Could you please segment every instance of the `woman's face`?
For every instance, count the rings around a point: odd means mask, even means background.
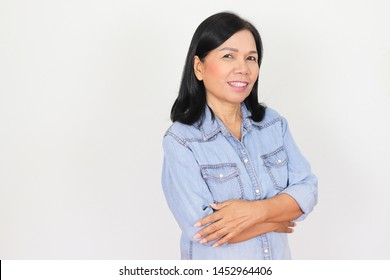
[[[196,55],[194,61],[194,66],[195,74],[198,80],[203,80],[206,91],[206,95],[207,103],[217,105],[240,104],[249,95],[258,76],[259,72],[258,59],[258,55],[254,38],[251,32],[247,30],[243,30],[234,34],[220,46],[210,52],[202,62]]]

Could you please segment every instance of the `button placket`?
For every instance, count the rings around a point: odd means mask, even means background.
[[[254,173],[254,166],[253,168],[252,163],[250,160],[246,149],[243,143],[244,142],[240,142],[238,146],[238,150],[241,160],[244,164],[244,166],[251,180],[252,186],[252,192],[253,198],[258,199],[261,197],[261,188],[259,182],[258,182],[255,174]]]

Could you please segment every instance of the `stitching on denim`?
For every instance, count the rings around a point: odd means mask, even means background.
[[[241,179],[241,178],[238,174],[237,178],[239,183],[240,188],[240,192],[241,194],[239,199],[243,199],[244,197],[244,191]]]
[[[272,260],[273,259],[272,254],[272,248],[271,250],[272,246],[271,241],[272,243],[271,239],[268,239],[268,244],[269,244],[268,248],[269,254],[269,259]]]
[[[280,152],[284,150],[284,146],[281,146],[274,151],[270,153],[261,156],[261,157],[268,173],[273,183],[275,188],[279,190],[283,190],[284,188],[283,186],[279,185],[276,179],[271,170],[272,170],[273,167],[268,166],[266,163],[266,159],[271,156],[273,156]],[[288,162],[288,158],[286,154],[286,159],[283,163],[283,165]],[[279,166],[274,166],[277,167]]]
[[[204,168],[217,169],[223,167],[237,167],[237,164],[235,163],[221,163],[219,164],[206,164],[200,165],[201,169],[202,167]]]
[[[232,178],[240,176],[239,175],[239,170],[236,163],[220,163],[222,164],[209,165],[211,164],[201,165],[200,165],[202,176],[205,179],[213,179],[222,182],[226,181]],[[214,176],[208,172],[206,171],[211,170],[216,170],[221,169],[227,167],[231,167],[233,172],[222,178]]]
[[[257,126],[261,129],[266,128],[276,123],[277,122],[282,121],[281,117],[278,117],[274,119],[267,123],[263,124],[261,124],[257,122],[253,122],[253,124]]]
[[[200,143],[213,141],[217,138],[217,134],[216,134],[214,135],[213,135],[209,138],[206,137],[206,139],[192,138],[186,139],[187,142],[198,142]]]
[[[273,183],[275,188],[279,190],[283,189],[277,182],[274,176],[271,171],[271,168],[265,165],[268,173]]]
[[[200,130],[204,136],[205,139],[201,139],[205,141],[206,141],[214,136],[219,132],[221,131],[221,128],[220,127],[214,128],[216,129],[209,134],[205,134],[207,133],[205,132],[203,127],[204,126],[200,127]]]
[[[262,159],[265,159],[278,153],[283,150],[284,150],[284,146],[282,146],[278,148],[274,151],[270,153],[262,155],[261,156]]]
[[[270,260],[271,258],[270,245],[270,241],[268,237],[268,234],[263,234],[265,235],[261,235],[262,247],[263,250],[265,246],[266,247],[268,251],[268,256],[267,258],[265,254],[264,256],[264,260]]]
[[[211,178],[217,180],[221,182],[232,179],[237,178],[238,185],[240,190],[240,195],[238,199],[243,199],[244,197],[244,190],[241,178],[239,172],[239,168],[238,168],[236,163],[219,163],[221,164],[216,164],[212,165],[210,164],[200,165],[202,177],[206,180]],[[213,169],[223,168],[225,167],[233,167],[234,169],[234,173],[230,174],[231,175],[227,177],[222,180],[204,173],[207,173],[202,170]],[[218,203],[221,201],[217,201],[214,199],[214,203]]]
[[[179,143],[185,146],[187,146],[187,143],[190,142],[199,142],[199,143],[212,141],[216,140],[217,136],[217,133],[216,133],[210,137],[206,138],[207,139],[197,138],[185,138],[183,139],[178,136],[172,132],[171,131],[167,131],[164,136],[164,137],[169,135],[176,139]]]
[[[192,260],[193,258],[193,243],[194,242],[190,241],[189,252],[189,259]]]
[[[180,138],[175,134],[169,131],[167,131],[165,135],[165,136],[169,136],[167,135],[171,136],[179,142],[180,144],[185,145],[185,140],[184,140]]]

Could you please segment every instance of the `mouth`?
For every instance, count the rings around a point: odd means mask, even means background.
[[[240,81],[231,81],[233,82],[228,82],[228,84],[232,87],[239,89],[245,88],[247,87],[249,83]]]

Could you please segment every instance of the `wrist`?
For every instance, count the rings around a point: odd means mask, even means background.
[[[260,200],[256,201],[253,201],[254,208],[253,212],[255,223],[263,223],[267,222],[268,216],[269,215],[268,210],[267,204],[266,200]]]

